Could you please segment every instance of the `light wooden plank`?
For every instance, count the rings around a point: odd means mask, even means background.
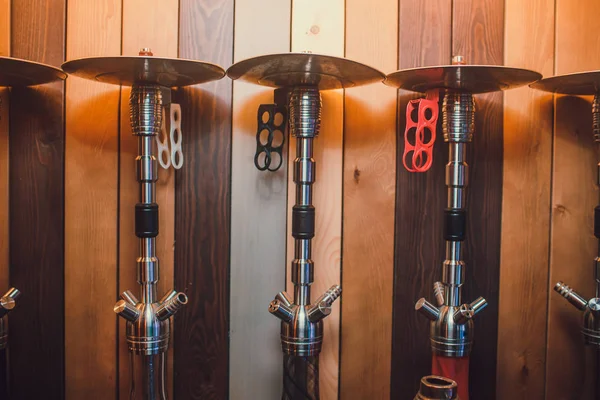
[[[9,164],[9,142],[8,138],[9,120],[9,90],[4,88],[0,88],[0,191],[2,194],[0,197],[0,291],[8,289],[9,283],[9,208],[8,185],[9,176],[8,172]],[[2,0],[0,3],[0,56],[10,56],[10,17],[11,7],[10,0]]]
[[[235,82],[233,86],[233,108],[231,250],[230,367],[230,398],[235,399],[251,398],[262,399],[274,399],[281,396],[282,376],[282,355],[280,349],[280,321],[267,312],[267,306],[277,292],[285,289],[287,180],[286,164],[277,172],[261,172],[254,167],[253,160],[256,146],[257,112],[258,104],[273,104],[273,89],[265,88],[242,82]],[[234,62],[264,54],[288,52],[290,47],[290,15],[291,1],[271,0],[236,0],[235,5],[235,23]],[[257,18],[270,23],[256,24]]]
[[[593,274],[593,260],[597,255],[597,240],[593,235],[593,208],[598,205],[598,190],[596,186],[598,156],[592,133],[590,98],[583,98],[559,96],[555,100],[555,117],[552,197],[550,273],[550,286],[561,280],[589,299],[594,293]],[[593,380],[586,371],[594,368],[591,357],[585,357],[590,350],[583,345],[580,331],[582,315],[554,291],[549,291],[549,300],[547,366],[546,371],[546,394],[558,399],[566,398],[593,399]],[[600,2],[589,0],[575,2],[556,0],[555,73],[560,74],[596,69],[600,66],[600,39],[596,33],[597,16],[600,11]],[[568,375],[564,370],[568,364]]]
[[[341,398],[389,399],[391,371],[393,276],[394,256],[394,224],[396,173],[396,111],[397,91],[380,83],[346,91],[345,102],[343,224],[343,251],[344,269],[342,285],[345,299],[342,303],[340,394]],[[386,72],[396,71],[398,62],[398,2],[394,0],[380,1],[377,7],[360,0],[346,0],[346,57],[365,63]]]
[[[343,134],[343,91],[338,90],[322,92],[322,121],[320,135],[315,141],[314,158],[316,162],[317,174],[315,179],[313,203],[316,209],[315,237],[313,241],[313,259],[315,263],[315,282],[312,286],[312,299],[316,298],[333,284],[340,283],[341,277],[341,230]],[[343,56],[344,52],[345,1],[341,0],[324,1],[316,0],[295,0],[292,5],[292,51],[309,51],[314,53]],[[338,393],[339,363],[340,301],[334,305],[331,315],[324,320],[324,341],[320,359],[320,393],[323,400],[337,399]],[[288,228],[287,263],[289,279],[291,262],[293,258],[293,239]],[[294,205],[295,187],[291,174],[289,175],[288,210]],[[289,148],[295,153],[295,141],[292,137]],[[293,293],[293,286],[288,278],[288,292]],[[291,227],[291,212],[288,211],[288,227]],[[293,161],[294,153],[288,160]]]
[[[138,152],[137,144],[138,139],[132,135],[129,116],[129,88],[123,88],[121,98],[120,167],[120,223],[119,242],[120,246],[119,259],[119,292],[130,289],[134,293],[140,293],[140,287],[137,281],[136,259],[139,254],[139,240],[134,233],[134,206],[139,200],[139,185],[135,176],[135,158]],[[179,4],[178,0],[128,0],[123,3],[123,20],[122,55],[137,56],[141,48],[150,48],[155,56],[166,57],[178,57],[178,30]],[[159,205],[159,235],[157,239],[157,256],[160,261],[159,280],[157,288],[159,298],[174,286],[174,187],[175,175],[173,169],[165,170],[159,166],[159,177],[156,187],[156,201]],[[119,329],[119,356],[120,392],[122,398],[127,398],[130,385],[129,354],[125,339],[125,321],[120,318]],[[168,355],[168,391],[172,399],[173,350],[172,345]],[[186,138],[185,126],[182,126],[184,147]],[[196,111],[182,109],[182,113]]]
[[[116,337],[115,318],[111,310],[117,288],[116,278],[118,145],[118,113],[119,87],[92,82],[71,76],[66,85],[65,226],[65,331],[66,399],[99,398],[113,398],[116,390]],[[119,53],[121,30],[121,2],[117,0],[105,0],[94,2],[75,0],[68,3],[67,37],[67,59],[91,56],[114,55]]]
[[[549,261],[550,197],[553,117],[552,106],[552,96],[526,87],[505,92],[504,101],[504,151],[500,281],[497,365],[497,398],[502,400],[517,399],[544,399],[546,350],[547,308]],[[554,51],[554,0],[535,0],[524,2],[517,0],[505,0],[505,48],[504,65],[532,69],[540,72],[545,76],[553,75]]]

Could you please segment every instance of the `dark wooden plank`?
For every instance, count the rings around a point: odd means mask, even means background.
[[[9,190],[11,208],[10,219],[10,281],[23,292],[18,310],[11,314],[11,390],[14,399],[62,399],[64,395],[64,254],[64,83],[55,83],[33,88],[13,89],[11,97],[10,122]],[[22,0],[12,7],[11,24],[11,38],[12,56],[59,66],[64,58],[65,50],[66,0]]]
[[[229,332],[229,251],[230,240],[231,104],[232,83],[228,79],[198,87],[185,89],[175,95],[182,107],[182,126],[185,132],[184,167],[176,173],[175,254],[175,287],[188,293],[189,302],[175,318],[174,344],[174,396],[180,399],[224,399],[228,398]],[[225,66],[231,65],[233,56],[233,0],[212,0],[206,1],[180,0],[180,57],[210,61]]]
[[[468,146],[467,162],[470,166],[470,180],[467,197],[468,219],[468,234],[466,244],[466,280],[463,292],[465,301],[471,301],[479,296],[485,297],[489,304],[486,310],[477,316],[474,348],[471,354],[470,377],[470,396],[475,399],[494,399],[496,394],[496,368],[500,257],[501,212],[502,202],[503,130],[503,96],[500,92],[476,97],[476,124],[473,142]],[[452,34],[453,38],[453,55],[462,55],[469,64],[503,64],[503,52],[504,0],[463,0],[453,4]]]
[[[400,91],[398,118],[398,139],[396,215],[395,246],[395,268],[393,316],[391,398],[408,398],[417,392],[420,378],[431,372],[431,355],[429,339],[429,322],[414,311],[414,302],[421,297],[431,298],[433,282],[440,279],[442,262],[444,258],[444,245],[442,233],[442,219],[446,193],[444,175],[447,153],[443,140],[437,140],[434,151],[434,162],[431,170],[424,174],[408,173],[402,164],[406,105],[411,95]],[[399,68],[407,68],[419,66],[446,64],[450,62],[451,14],[452,0],[400,0],[399,34]]]

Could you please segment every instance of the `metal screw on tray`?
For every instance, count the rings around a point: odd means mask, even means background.
[[[443,235],[446,242],[446,258],[442,265],[442,281],[434,283],[435,305],[423,298],[417,301],[414,308],[430,320],[430,339],[433,356],[432,374],[449,377],[458,382],[461,400],[468,400],[468,357],[472,348],[474,332],[473,317],[486,307],[486,301],[482,296],[469,303],[463,303],[462,288],[465,281],[465,263],[463,257],[463,244],[466,238],[467,217],[466,202],[466,188],[468,184],[469,168],[466,159],[466,145],[472,141],[475,128],[475,102],[472,94],[492,92],[523,86],[540,79],[541,75],[534,71],[500,66],[486,66],[466,65],[463,56],[455,56],[452,61],[454,65],[427,67],[402,70],[389,74],[384,82],[388,85],[411,91],[425,93],[439,92],[443,99],[441,107],[443,137],[448,146],[449,155],[446,167],[445,181],[447,188],[447,203],[444,212],[444,228]],[[429,164],[425,165],[422,158],[413,156],[414,172],[425,172],[431,164],[433,143],[424,143],[420,149],[417,142],[414,152],[428,152]],[[431,134],[435,139],[435,131]]]
[[[43,84],[66,79],[67,75],[58,68],[44,64],[30,61],[7,57],[0,57],[0,86],[6,87],[31,86]],[[7,319],[10,312],[16,307],[17,301],[21,294],[19,290],[13,287],[0,298],[0,365],[0,370],[4,371],[8,371],[7,364],[8,362],[7,351],[9,340],[8,323]],[[3,374],[0,377],[0,399],[8,398],[8,376]]]
[[[138,139],[138,154],[136,158],[136,177],[139,183],[139,201],[135,206],[135,233],[139,240],[139,256],[137,260],[137,280],[141,287],[141,297],[140,301],[131,291],[124,291],[113,310],[127,321],[126,335],[131,357],[132,377],[130,399],[156,400],[166,400],[166,358],[170,337],[170,319],[188,300],[184,293],[171,290],[159,300],[156,291],[159,275],[159,260],[156,254],[156,238],[159,232],[158,205],[156,201],[156,184],[158,177],[158,165],[154,150],[154,140],[161,131],[165,97],[170,98],[171,88],[202,83],[223,78],[225,72],[221,67],[200,61],[154,57],[150,48],[143,48],[137,57],[118,56],[85,58],[66,62],[62,67],[66,72],[88,79],[131,87],[130,104],[130,117],[132,132]]]
[[[311,302],[311,288],[314,278],[314,263],[312,259],[312,239],[315,235],[315,209],[312,204],[313,190],[316,174],[316,163],[313,157],[313,141],[319,135],[321,120],[321,95],[319,91],[352,87],[381,81],[385,75],[371,67],[346,59],[303,52],[261,56],[236,63],[228,69],[227,74],[230,78],[281,89],[275,96],[280,98],[276,105],[281,112],[289,116],[289,133],[296,138],[296,157],[293,164],[293,178],[296,185],[296,202],[292,209],[292,235],[295,240],[291,277],[294,287],[293,299],[285,292],[279,292],[269,306],[269,312],[281,319],[281,343],[284,354],[284,384],[282,400],[319,399],[319,373],[318,362],[323,340],[323,319],[330,314],[332,304],[341,294],[341,286],[334,285],[315,300]],[[260,128],[261,110],[265,110],[265,104],[259,107],[259,134]],[[255,162],[260,170],[273,169],[259,165],[255,156]],[[280,125],[277,129],[284,130],[285,126]],[[268,151],[264,159],[270,160]]]

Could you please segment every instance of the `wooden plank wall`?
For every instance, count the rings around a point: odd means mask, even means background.
[[[11,318],[11,378],[13,398],[127,398],[128,366],[123,327],[111,310],[119,291],[138,288],[134,277],[137,242],[132,232],[132,212],[137,193],[133,169],[136,147],[128,126],[128,90],[69,77],[69,82],[19,90],[3,91],[0,137],[0,292],[11,282],[25,293]],[[227,67],[234,61],[261,54],[292,51],[309,51],[353,58],[383,70],[449,63],[452,54],[462,54],[469,63],[502,64],[531,68],[548,75],[600,68],[600,40],[595,33],[598,2],[557,0],[379,0],[376,7],[360,0],[263,0],[73,1],[0,0],[0,53],[60,65],[62,60],[95,55],[137,54],[140,47],[151,47],[155,55],[199,59]],[[466,299],[485,295],[490,305],[476,320],[476,342],[472,357],[471,396],[477,399],[593,399],[597,360],[582,345],[579,330],[581,314],[550,289],[561,279],[589,298],[593,294],[592,261],[597,251],[591,216],[599,196],[595,186],[598,155],[592,144],[590,98],[551,97],[526,88],[504,94],[477,96],[477,127],[467,160],[471,164]],[[286,286],[293,246],[288,227],[295,186],[285,167],[276,173],[259,173],[253,166],[257,106],[272,101],[272,90],[226,80],[174,92],[173,100],[182,104],[185,163],[181,172],[160,171],[161,231],[158,254],[161,261],[160,292],[173,287],[186,292],[190,301],[175,318],[169,389],[174,399],[276,399],[281,393],[281,364],[278,321],[267,313],[268,301]],[[314,297],[334,283],[342,283],[343,295],[326,321],[325,344],[321,359],[321,399],[412,398],[420,377],[431,371],[427,321],[414,312],[414,301],[422,296],[432,298],[431,285],[439,277],[445,249],[440,231],[445,200],[444,169],[448,150],[441,139],[436,143],[434,165],[428,174],[409,174],[402,166],[404,111],[411,94],[377,85],[323,94],[323,127],[314,147],[318,169],[314,201],[317,211]]]
[[[200,87],[182,90],[180,101],[182,108],[182,131],[187,133],[184,149],[184,166],[176,176],[175,255],[175,284],[178,290],[185,290],[190,300],[176,318],[174,338],[175,398],[217,400],[228,398],[229,385],[229,284],[231,201],[231,188],[232,82],[226,79]],[[227,67],[233,63],[233,0],[213,0],[200,2],[193,0],[180,0],[179,57],[205,60]]]
[[[10,112],[9,197],[11,206],[9,227],[10,247],[10,282],[25,294],[20,300],[18,312],[12,313],[10,321],[11,335],[11,384],[13,396],[20,399],[39,398],[40,388],[44,389],[44,398],[61,399],[64,394],[64,271],[64,84],[59,82],[32,88],[14,88],[11,92]],[[66,0],[23,0],[11,8],[11,56],[59,66],[65,55]]]
[[[547,330],[547,299],[552,293],[548,280],[551,169],[552,159],[552,137],[553,115],[551,95],[525,88],[507,91],[504,98],[504,153],[500,288],[498,332],[497,375],[497,395],[499,399],[545,399],[545,379],[546,341],[542,334]],[[546,76],[554,75],[554,24],[555,16],[553,0],[538,0],[527,2],[508,0],[505,4],[504,64],[513,66],[534,69]]]
[[[65,358],[66,399],[74,399],[99,397],[108,399],[115,396],[118,387],[117,322],[111,308],[114,304],[118,289],[118,247],[119,109],[119,87],[90,81],[70,76],[66,84],[65,210],[65,303]],[[117,0],[96,1],[93,8],[86,0],[69,1],[67,12],[67,30],[69,37],[75,37],[79,40],[67,40],[67,59],[91,56],[119,55],[121,47],[121,3]],[[106,33],[101,40],[97,40],[94,33],[100,30]],[[81,327],[88,327],[84,335]]]
[[[431,372],[431,358],[428,335],[429,329],[428,321],[414,311],[414,302],[421,297],[431,298],[433,281],[439,280],[444,253],[442,210],[446,205],[444,185],[444,167],[447,161],[447,151],[442,139],[435,144],[433,165],[427,174],[411,174],[402,166],[403,138],[406,105],[412,95],[400,90],[398,113],[398,130],[396,170],[395,254],[394,277],[391,398],[402,398],[417,392],[420,378]],[[399,14],[399,69],[421,66],[448,64],[451,57],[451,36],[452,0],[401,0]]]
[[[395,168],[387,168],[396,164],[396,90],[382,85],[370,86],[347,90],[345,96],[343,198],[343,264],[342,285],[343,289],[341,331],[340,397],[345,399],[358,398],[385,399],[390,398],[392,314],[394,219],[389,217],[395,213]],[[346,0],[346,57],[388,71],[396,70],[398,61],[398,1],[382,1],[377,8],[361,0]]]
[[[253,159],[256,146],[257,116],[258,104],[273,104],[273,89],[240,82],[233,82],[233,105],[231,247],[230,350],[230,399],[254,398],[261,399],[279,398],[282,387],[282,354],[280,350],[279,333],[280,321],[267,312],[268,304],[279,291],[285,290],[286,257],[287,175],[286,163],[276,172],[262,172],[254,168]],[[291,1],[273,0],[236,0],[235,5],[235,21],[234,62],[264,54],[290,52]],[[255,23],[259,17],[269,23]]]

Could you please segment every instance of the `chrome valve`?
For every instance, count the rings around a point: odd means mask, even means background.
[[[587,301],[580,295],[568,286],[562,282],[559,282],[555,285],[554,290],[564,297],[575,307],[581,311],[583,311],[583,321],[581,331],[583,335],[586,346],[587,345],[600,347],[600,297],[595,297]]]
[[[316,87],[296,87],[291,92],[289,98],[289,119],[290,133],[296,137],[296,157],[294,161],[293,175],[296,186],[296,203],[292,210],[292,235],[295,240],[295,255],[292,265],[291,279],[294,285],[294,296],[293,300],[284,292],[279,292],[269,306],[269,311],[281,320],[281,333],[282,349],[285,354],[301,356],[315,356],[320,353],[323,339],[323,319],[330,314],[332,304],[341,294],[341,287],[335,284],[312,304],[310,298],[310,287],[314,279],[314,263],[311,257],[311,241],[315,233],[315,209],[312,205],[312,186],[315,180],[315,161],[313,157],[313,139],[318,136],[321,119],[321,95]]]

